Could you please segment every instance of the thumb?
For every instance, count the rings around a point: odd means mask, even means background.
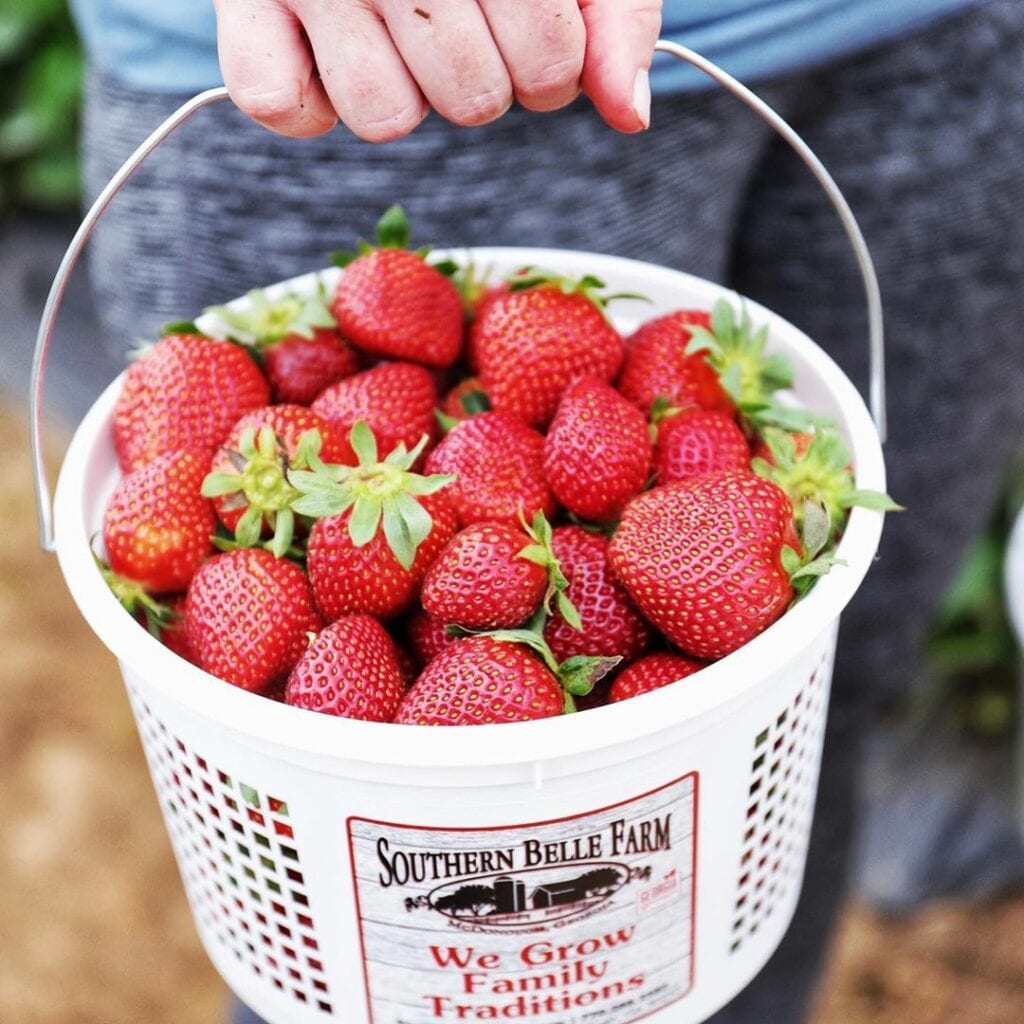
[[[581,86],[598,111],[611,127],[624,132],[636,132],[648,127],[650,115],[650,90],[648,72],[661,25],[662,0],[581,0],[580,6],[586,28],[586,50]]]

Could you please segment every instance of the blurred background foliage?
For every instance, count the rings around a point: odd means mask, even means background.
[[[0,0],[0,79],[4,84],[0,97],[0,217],[17,208],[47,212],[74,209],[81,193],[77,149],[77,128],[82,87],[83,57],[65,0]]]

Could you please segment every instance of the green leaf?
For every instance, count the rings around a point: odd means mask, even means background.
[[[163,325],[160,330],[160,336],[163,337],[174,334],[189,334],[207,337],[197,326],[193,320],[178,320]]]
[[[840,500],[840,504],[845,508],[860,507],[875,510],[900,512],[906,508],[898,504],[887,494],[872,490],[854,490],[843,496]]]
[[[294,534],[294,515],[291,509],[285,508],[276,513],[274,526],[275,530],[270,549],[275,556],[279,558],[285,557],[291,545]]]
[[[350,444],[358,459],[361,466],[375,465],[378,461],[378,447],[373,432],[365,421],[361,419],[356,421],[351,430],[349,439]]]
[[[461,422],[457,418],[449,416],[440,409],[435,409],[434,412],[438,423],[442,430],[445,434],[449,433]]]
[[[742,375],[742,368],[737,364],[733,362],[720,376],[720,383],[723,389],[735,402],[741,401],[743,380]]]
[[[825,547],[831,537],[832,529],[832,521],[827,507],[823,502],[807,499],[803,504],[803,510],[802,539],[805,550],[805,557],[813,560]]]
[[[726,299],[720,299],[714,304],[711,314],[711,331],[717,339],[725,340],[731,337],[735,330],[735,313],[731,304]]]
[[[595,684],[611,672],[623,659],[619,657],[574,656],[568,659],[559,666],[558,673],[564,689],[575,696],[584,696],[591,692]]]
[[[782,353],[776,353],[764,360],[761,369],[761,375],[762,381],[767,390],[773,391],[792,387],[794,380],[794,373],[792,365]]]
[[[395,497],[398,509],[405,522],[415,552],[431,533],[433,522],[431,515],[413,496],[406,492],[399,492]]]
[[[405,213],[402,207],[396,204],[390,207],[382,216],[376,225],[376,241],[381,248],[389,248],[404,249],[408,248],[411,237],[410,227]]]
[[[374,499],[361,496],[356,499],[348,523],[348,532],[353,544],[358,548],[362,547],[371,542],[377,533],[382,514],[382,504]]]
[[[457,479],[457,474],[434,474],[425,477],[417,474],[410,474],[405,483],[406,490],[412,494],[422,496],[436,493]]]
[[[555,597],[556,607],[567,623],[575,629],[581,631],[583,627],[579,613],[575,606],[563,590],[557,590]]]
[[[346,268],[352,262],[356,259],[359,254],[355,252],[347,250],[338,250],[331,253],[329,258],[332,265],[342,268]]]
[[[263,515],[259,509],[249,506],[238,522],[235,531],[235,537],[238,543],[246,547],[253,547],[259,543],[262,531]]]
[[[223,496],[241,490],[242,481],[238,475],[222,473],[210,473],[203,480],[200,492],[203,497],[210,499]]]
[[[837,559],[829,555],[816,559],[803,566],[791,575],[791,581],[799,580],[808,577],[820,577],[828,574],[833,566],[847,566],[845,560]]]
[[[450,259],[446,259],[430,264],[433,268],[445,276],[451,278],[455,277],[459,273],[461,269],[458,263]]]
[[[386,499],[384,503],[383,518],[384,533],[389,547],[401,566],[407,571],[411,569],[415,557],[416,547],[413,543],[407,523],[401,514],[396,503],[393,499]]]
[[[492,407],[488,397],[482,390],[474,390],[460,396],[460,403],[467,414],[471,416],[490,411]]]
[[[782,566],[784,570],[791,578],[801,567],[802,561],[798,553],[791,546],[787,545],[782,548],[780,557]]]
[[[539,544],[533,544],[525,547],[519,551],[517,557],[527,560],[537,565],[546,567],[551,563],[551,554],[549,549]]]

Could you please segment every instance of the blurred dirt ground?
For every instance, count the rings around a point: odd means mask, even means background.
[[[0,516],[6,531],[0,555],[0,835],[0,1021],[22,1024],[220,1024],[228,996],[198,945],[115,664],[81,620],[65,590],[55,559],[38,550],[23,416],[0,406],[0,430],[8,441],[0,450]],[[1024,896],[984,906],[936,905],[911,918],[887,922],[863,908],[851,907],[835,944],[813,1024],[1013,1024],[1024,1020]]]

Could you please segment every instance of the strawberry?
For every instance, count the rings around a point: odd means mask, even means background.
[[[561,662],[573,656],[594,655],[634,660],[649,646],[653,637],[652,630],[631,602],[625,590],[615,577],[608,556],[608,539],[603,535],[588,532],[577,526],[565,526],[554,529],[551,547],[568,582],[566,596],[578,612],[580,623],[579,629],[556,611],[544,627],[544,636],[557,660]]]
[[[886,494],[876,491],[856,489],[847,446],[835,427],[821,427],[813,434],[802,433],[791,434],[774,427],[765,427],[762,436],[769,458],[754,458],[752,465],[753,471],[777,484],[786,492],[792,502],[798,527],[805,528],[806,515],[823,516],[828,541],[834,540],[843,527],[849,510],[858,507],[889,511],[901,511],[902,507]]]
[[[732,410],[732,404],[720,386],[717,375],[702,354],[687,355],[686,350],[696,326],[710,326],[710,314],[701,311],[681,310],[648,321],[625,340],[626,353],[618,383],[621,393],[648,415],[657,399],[664,398],[673,406],[695,405],[728,413]]]
[[[425,667],[440,651],[454,643],[459,637],[448,632],[445,623],[431,615],[422,608],[417,608],[409,617],[405,625],[406,635],[414,653],[421,667]]]
[[[647,481],[651,461],[652,449],[645,416],[607,384],[590,376],[579,378],[565,390],[545,441],[544,450],[544,471],[547,482],[558,501],[579,518],[596,522],[614,520],[627,501],[641,490]]]
[[[186,597],[185,593],[169,596],[164,603],[167,613],[163,622],[159,627],[157,639],[170,650],[192,664],[198,664],[196,657],[189,643],[184,624],[184,612]],[[142,624],[146,624],[144,615]]]
[[[429,570],[424,580],[421,598],[424,610],[445,624],[457,624],[468,629],[489,630],[518,626],[533,615],[547,591],[546,608],[552,595],[558,594],[564,604],[561,592],[568,586],[551,549],[552,530],[543,515],[538,513],[535,523],[528,531],[499,522],[478,523],[464,529],[454,537]],[[574,609],[565,609],[568,617],[578,623]]]
[[[121,478],[106,506],[103,525],[103,540],[111,570],[123,579],[152,593],[183,591],[202,562],[213,550],[212,542],[216,521],[211,504],[200,495],[200,488],[209,464],[209,456],[204,450],[192,448],[161,455]]]
[[[460,639],[439,653],[421,674],[400,705],[394,721],[401,724],[434,725],[465,725],[528,721],[560,715],[565,708],[565,697],[558,678],[524,646],[486,634]]]
[[[230,306],[214,306],[205,311],[214,315],[231,330],[232,337],[251,347],[261,362],[271,387],[274,402],[307,405],[328,385],[353,374],[360,368],[358,355],[337,329],[335,320],[326,306],[322,284],[314,295],[306,296],[288,294],[273,300],[264,291],[257,289],[249,292],[245,310]]]
[[[468,377],[461,381],[447,392],[441,400],[440,409],[441,413],[451,421],[460,421],[489,410],[491,405],[482,389],[479,377]]]
[[[291,670],[307,645],[307,634],[321,627],[307,576],[297,565],[262,549],[244,548],[218,554],[203,564],[192,580],[187,593],[184,620],[187,639],[201,668],[225,681],[250,691],[262,691]]]
[[[614,571],[642,613],[673,643],[696,658],[713,659],[724,657],[763,631],[783,613],[795,596],[789,569],[782,564],[799,549],[790,501],[780,487],[749,472],[727,472],[658,487],[634,499],[627,507],[609,549]]]
[[[656,436],[654,463],[655,478],[659,484],[678,482],[711,472],[749,469],[751,457],[750,448],[743,433],[730,416],[717,411],[692,407],[681,410],[673,409],[661,410],[657,401],[652,411]]]
[[[240,346],[196,334],[170,334],[160,339],[127,369],[114,412],[114,441],[120,468],[126,473],[165,453],[186,448],[203,448],[212,454],[232,424],[244,413],[269,403],[269,385],[250,355]]]
[[[686,348],[687,355],[703,357],[719,378],[719,383],[735,407],[749,424],[759,428],[770,424],[802,429],[817,419],[803,411],[782,406],[775,398],[775,392],[792,386],[794,370],[782,354],[767,355],[768,329],[765,324],[756,330],[744,304],[740,316],[725,299],[717,302],[712,309],[710,327],[696,326],[692,332],[692,337]]]
[[[426,440],[409,452],[401,444],[383,461],[378,461],[377,443],[366,422],[358,421],[351,431],[350,443],[360,462],[356,467],[314,465],[312,471],[291,471],[288,481],[303,495],[293,503],[293,511],[316,518],[307,542],[307,565],[319,609],[328,622],[349,614],[368,613],[387,620],[401,614],[411,605],[427,570],[456,531],[456,515],[445,491],[452,478],[444,475],[425,477],[411,471]]]
[[[550,423],[564,389],[580,376],[590,375],[609,383],[618,371],[622,358],[622,338],[606,318],[599,290],[604,285],[596,278],[586,277],[578,281],[535,273],[515,278],[508,293],[494,297],[472,325],[470,345],[479,364],[481,380],[495,410],[522,420],[530,426],[541,428]]]
[[[323,461],[336,462],[346,458],[349,446],[327,421],[306,407],[288,404],[271,406],[246,414],[234,426],[213,460],[209,476],[203,481],[202,495],[213,499],[218,518],[242,546],[256,546],[263,534],[273,534],[272,551],[282,557],[291,544],[295,525],[291,504],[299,494],[287,481],[288,470],[307,467],[309,445],[313,445]]]
[[[285,702],[290,705],[341,717],[378,722],[391,721],[405,692],[405,686],[394,642],[380,623],[369,615],[353,615],[340,618],[320,632],[301,656],[290,673],[285,692]]]
[[[361,243],[358,254],[338,253],[334,262],[346,268],[335,289],[332,309],[340,329],[358,348],[378,356],[411,361],[437,367],[448,367],[459,357],[463,336],[463,309],[459,291],[447,276],[427,263],[422,253],[408,251],[409,225],[401,208],[396,206],[387,211],[377,225],[377,249]]]
[[[531,521],[539,510],[550,520],[557,506],[543,476],[542,459],[544,437],[520,421],[499,413],[491,412],[477,415],[457,425],[427,458],[426,472],[452,474],[456,479],[448,491],[462,527],[468,526],[476,522],[495,521],[517,524],[524,520]]]
[[[382,451],[389,452],[402,443],[409,449],[416,447],[425,434],[431,444],[439,431],[434,411],[439,399],[433,379],[427,370],[412,363],[395,363],[382,364],[329,386],[312,403],[311,408],[330,423],[341,438],[346,438],[357,420],[364,420],[373,432]],[[354,452],[346,445],[345,455],[337,460],[354,466],[357,460]]]
[[[669,653],[655,653],[639,660],[630,665],[615,677],[610,688],[610,701],[614,703],[647,693],[690,676],[705,666],[702,662],[680,655]]]

